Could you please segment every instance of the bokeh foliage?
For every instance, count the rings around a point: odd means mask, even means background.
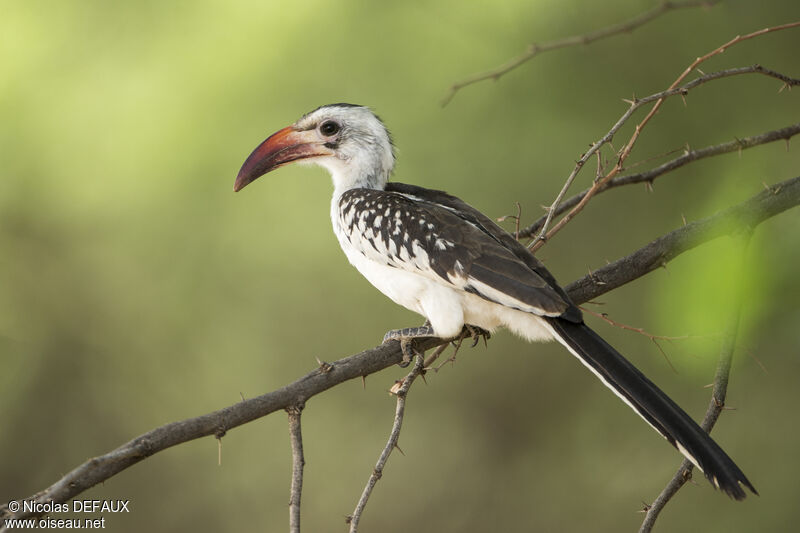
[[[420,319],[390,303],[349,268],[328,228],[329,181],[320,169],[285,168],[235,195],[230,191],[238,167],[257,142],[320,104],[343,101],[370,105],[387,121],[399,150],[397,180],[450,190],[494,217],[514,213],[517,200],[528,222],[553,198],[575,160],[625,110],[621,99],[663,90],[694,58],[739,34],[800,18],[797,1],[724,2],[711,9],[671,13],[632,34],[541,56],[499,81],[466,88],[443,110],[437,104],[450,84],[466,75],[499,64],[534,42],[559,38],[624,20],[655,4],[641,1],[400,2],[129,1],[3,1],[0,19],[0,359],[0,502],[31,495],[83,461],[162,423],[197,415],[281,386],[316,366],[376,344],[387,329],[416,324]],[[639,502],[652,500],[679,463],[679,456],[558,346],[531,346],[501,333],[485,349],[463,350],[456,364],[414,386],[400,444],[406,455],[393,456],[361,524],[365,531],[617,531],[637,528]],[[792,211],[764,224],[754,235],[744,288],[747,302],[729,399],[736,411],[726,412],[714,433],[763,494],[742,504],[731,503],[702,480],[679,495],[662,518],[663,531],[783,531],[796,522],[800,436],[795,414],[800,312],[797,305],[800,215]],[[113,531],[269,531],[286,529],[290,457],[284,415],[277,414],[230,432],[222,441],[222,466],[217,466],[217,442],[208,438],[158,454],[87,493],[86,498],[130,498],[132,513],[107,519]],[[564,284],[678,226],[754,195],[762,186],[798,175],[800,159],[796,146],[778,143],[688,166],[658,181],[653,194],[636,187],[605,194],[538,254]],[[731,283],[730,242],[720,241],[682,256],[662,270],[604,297],[601,312],[654,333],[692,338],[663,345],[675,372],[648,339],[589,320],[694,416],[704,412]],[[385,392],[402,372],[396,369],[336,389],[310,401],[303,418],[307,464],[302,518],[308,531],[342,530],[390,428],[394,402]],[[752,76],[716,82],[664,105],[629,161],[642,161],[684,146],[700,147],[781,127],[800,120],[799,98],[768,78]],[[758,63],[797,77],[800,33],[796,30],[741,44],[704,67],[706,71]]]

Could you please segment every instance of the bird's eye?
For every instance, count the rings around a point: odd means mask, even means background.
[[[330,120],[324,122],[319,126],[319,130],[324,136],[329,137],[335,135],[340,129],[340,125],[334,121]]]

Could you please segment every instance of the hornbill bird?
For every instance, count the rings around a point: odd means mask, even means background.
[[[281,166],[298,160],[327,168],[335,185],[331,206],[332,227],[346,256],[368,281],[395,302],[427,318],[424,326],[390,331],[383,341],[400,340],[406,361],[410,355],[413,339],[421,337],[456,338],[464,332],[492,332],[502,325],[529,341],[556,339],[561,343],[629,406],[703,472],[713,485],[739,501],[746,496],[742,484],[756,494],[755,488],[728,455],[677,404],[583,322],[582,314],[544,266],[528,249],[483,214],[456,197],[441,191],[388,181],[395,163],[392,139],[382,122],[368,107],[349,104],[324,105],[270,136],[249,155],[235,180],[234,191],[238,191],[257,178]]]

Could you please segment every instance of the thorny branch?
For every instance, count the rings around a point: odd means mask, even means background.
[[[595,195],[616,187],[640,183],[652,184],[654,180],[664,174],[683,166],[702,159],[735,151],[740,152],[745,149],[779,140],[789,140],[800,132],[800,122],[787,127],[732,141],[695,150],[687,149],[682,155],[652,169],[639,173],[615,177],[599,187]],[[587,189],[561,202],[554,212],[554,216],[558,216],[578,204],[590,190]],[[531,225],[519,231],[519,238],[529,238],[534,236],[543,226],[548,216],[544,215]]]
[[[716,4],[719,0],[709,0],[705,1],[687,1],[683,2],[663,1],[657,6],[627,21],[609,26],[589,33],[560,39],[539,44],[530,44],[525,52],[494,69],[471,76],[453,84],[441,102],[442,107],[446,106],[452,99],[458,91],[467,86],[489,79],[496,81],[502,76],[515,69],[541,53],[572,46],[585,45],[601,39],[625,33],[629,33],[662,15],[667,12],[680,9],[700,7],[709,8]]]
[[[565,289],[574,302],[583,303],[613,290],[665,265],[677,256],[702,244],[723,236],[753,229],[765,220],[797,205],[800,200],[800,177],[796,177],[769,187],[747,200],[709,217],[686,224],[675,230],[654,240],[631,254],[608,264],[567,285]],[[792,198],[798,193],[798,198]]]
[[[769,32],[800,26],[799,22],[762,30],[732,40],[693,62],[668,89],[641,99],[630,100],[630,106],[611,129],[599,140],[592,144],[590,148],[577,162],[554,201],[547,209],[546,217],[536,238],[529,247],[534,252],[578,214],[595,194],[624,169],[624,162],[630,154],[641,132],[666,99],[677,94],[685,95],[690,90],[706,82],[735,75],[755,73],[777,78],[790,86],[800,84],[800,80],[795,80],[784,75],[757,65],[725,70],[702,76],[682,86],[678,86],[686,76],[703,61],[723,51],[728,47],[750,38]],[[610,143],[615,134],[637,109],[655,100],[655,103],[642,121],[636,125],[634,132],[622,150],[618,154],[616,163],[606,175],[599,179],[595,179],[592,185],[570,211],[556,223],[553,228],[548,230],[549,225],[563,198],[578,174],[590,157],[604,145]]]
[[[350,526],[349,533],[357,533],[359,521],[374,487],[382,476],[383,470],[391,452],[397,447],[405,411],[405,403],[408,392],[415,379],[423,372],[424,355],[418,354],[412,369],[405,378],[397,383],[392,392],[396,397],[396,410],[393,424],[387,444],[382,451],[370,476],[352,515],[348,519]]]
[[[227,431],[279,410],[303,404],[312,397],[343,382],[374,373],[401,362],[403,356],[398,342],[391,342],[330,363],[324,363],[312,372],[281,388],[254,398],[246,399],[223,409],[197,417],[167,424],[143,434],[107,453],[88,460],[71,471],[50,486],[26,499],[38,502],[64,502],[150,456],[173,446],[206,436],[224,436]],[[721,236],[755,228],[761,222],[800,204],[800,176],[770,187],[744,202],[706,219],[686,225],[650,243],[637,251],[570,284],[565,290],[576,304],[583,303],[646,274],[663,265],[685,251]],[[37,516],[31,512],[10,512],[7,504],[0,507],[0,519]],[[420,339],[416,347],[423,352],[447,342],[434,338]]]
[[[732,361],[735,350],[742,305],[742,273],[746,259],[746,255],[751,232],[745,231],[738,238],[741,256],[734,268],[738,268],[738,272],[733,277],[733,282],[729,290],[734,296],[734,300],[731,305],[727,324],[723,333],[719,359],[713,383],[712,396],[701,426],[706,432],[710,433],[725,406],[726,396]],[[641,533],[650,533],[660,513],[670,500],[691,477],[694,466],[688,459],[684,459],[677,471],[653,503],[645,508],[645,517],[639,531]]]

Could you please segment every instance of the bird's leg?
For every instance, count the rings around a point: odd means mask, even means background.
[[[395,340],[399,340],[402,353],[403,353],[403,359],[399,366],[406,367],[410,363],[414,356],[419,353],[414,344],[416,338],[438,337],[431,326],[429,321],[426,320],[425,325],[418,327],[414,327],[392,330],[386,333],[383,339],[383,343]],[[479,327],[468,324],[465,324],[460,334],[454,338],[450,339],[456,348],[455,352],[453,356],[457,353],[464,339],[471,338],[473,341],[472,347],[476,346],[482,337],[485,343],[491,336],[490,332]]]
[[[414,344],[414,340],[418,338],[433,337],[437,337],[427,319],[423,326],[391,330],[384,335],[383,344],[393,340],[399,340],[403,358],[399,366],[406,367],[410,363],[414,356],[419,353]]]

